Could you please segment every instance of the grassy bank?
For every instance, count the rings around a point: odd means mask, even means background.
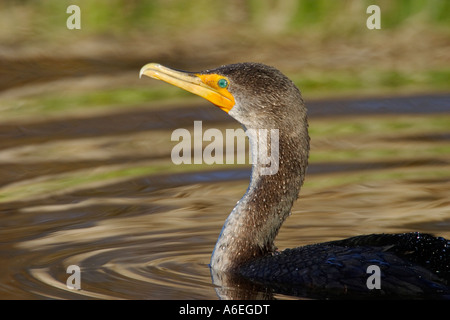
[[[86,0],[60,1],[56,0],[38,1],[15,1],[7,0],[0,3],[1,38],[6,39],[26,39],[32,36],[54,40],[60,40],[59,36],[69,34],[65,26],[68,15],[65,9],[73,3],[81,8],[82,18],[82,31],[78,36],[97,35],[105,35],[128,36],[135,33],[174,35],[214,29],[214,33],[222,31],[222,37],[233,37],[241,33],[249,32],[255,36],[273,34],[279,35],[312,31],[324,38],[333,35],[351,35],[364,34],[367,16],[366,9],[371,4],[380,5],[382,17],[382,28],[387,30],[399,28],[414,28],[425,26],[430,29],[444,29],[450,26],[448,15],[450,11],[450,2],[439,0],[415,0],[339,1],[317,0],[281,1],[261,1],[257,0],[237,1],[218,1],[198,0],[186,1],[180,0],[166,1]]]
[[[177,0],[167,1],[83,0],[10,1],[0,2],[0,76],[8,81],[0,82],[0,89],[63,78],[82,77],[107,73],[114,77],[118,72],[138,70],[143,63],[157,61],[178,68],[196,70],[239,61],[256,61],[274,65],[294,79],[308,97],[358,93],[369,94],[405,92],[446,91],[450,89],[450,21],[447,14],[450,10],[450,1],[430,0],[334,1],[320,0],[278,1],[236,0],[223,2],[202,0],[185,1]],[[184,93],[162,87],[159,92],[128,86],[129,80],[105,92],[83,93],[73,99],[89,106],[128,99],[132,104],[146,100],[177,96]],[[367,6],[377,4],[381,9],[381,30],[370,30],[366,28]],[[68,30],[65,24],[70,14],[65,11],[71,3],[81,8],[81,30]],[[55,94],[41,97],[43,109],[64,108]]]

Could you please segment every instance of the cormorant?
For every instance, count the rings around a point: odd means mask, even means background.
[[[443,238],[421,233],[383,234],[362,235],[342,240],[304,246],[277,252],[274,240],[282,224],[288,216],[302,186],[308,162],[309,146],[307,111],[299,89],[292,81],[275,68],[260,63],[238,63],[200,72],[186,72],[168,68],[156,63],[150,63],[141,68],[140,74],[167,82],[207,99],[242,124],[249,138],[252,154],[258,161],[253,163],[249,188],[227,218],[216,244],[210,262],[211,273],[221,286],[237,282],[223,279],[244,279],[263,288],[296,295],[321,298],[359,298],[363,297],[402,298],[450,298],[450,241]],[[272,130],[278,133],[277,141],[262,140],[262,135]],[[277,148],[269,155],[258,153],[259,149],[271,150],[272,143],[278,143]],[[378,288],[368,279],[379,270]],[[276,170],[267,173],[267,166],[277,163]]]

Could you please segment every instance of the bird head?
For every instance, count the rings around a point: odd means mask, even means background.
[[[280,127],[282,119],[292,117],[292,110],[286,110],[293,105],[303,105],[300,91],[289,79],[278,70],[263,64],[255,63],[240,63],[227,65],[214,69],[198,72],[186,72],[166,67],[156,63],[148,63],[140,69],[140,76],[144,75],[153,78],[164,81],[200,96],[211,102],[247,127]]]

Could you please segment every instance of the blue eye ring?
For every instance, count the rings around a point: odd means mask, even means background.
[[[218,81],[217,83],[220,88],[226,88],[228,85],[228,81],[225,79],[223,78],[219,80]]]

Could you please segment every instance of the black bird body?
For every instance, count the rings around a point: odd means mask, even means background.
[[[247,191],[226,220],[212,255],[210,265],[214,282],[223,289],[235,282],[237,278],[244,278],[267,289],[293,294],[320,297],[358,297],[371,296],[394,297],[437,297],[450,298],[450,242],[445,239],[417,233],[368,235],[285,250],[279,253],[273,243],[282,224],[290,214],[293,203],[298,197],[306,172],[309,150],[307,111],[300,92],[293,82],[276,69],[262,64],[250,63],[239,63],[197,73],[186,73],[167,68],[157,64],[148,64],[141,69],[141,73],[173,84],[208,99],[242,124],[249,138],[253,158],[259,160],[252,165],[251,180]],[[369,289],[367,282],[369,277],[368,268],[371,264],[380,268],[381,289]],[[262,139],[265,132],[276,129],[278,141]],[[265,150],[271,150],[272,144],[276,143],[276,152],[260,155],[261,142]],[[265,175],[268,164],[275,164],[277,170]]]
[[[307,297],[330,298],[361,298],[368,297],[391,298],[417,298],[450,299],[450,256],[447,252],[450,248],[450,241],[426,234],[416,233],[406,233],[402,234],[377,234],[358,236],[342,240],[304,246],[265,256],[242,266],[239,270],[239,274],[244,277],[278,292]],[[380,271],[379,288],[371,287],[368,283],[372,274],[370,266],[378,267]]]

